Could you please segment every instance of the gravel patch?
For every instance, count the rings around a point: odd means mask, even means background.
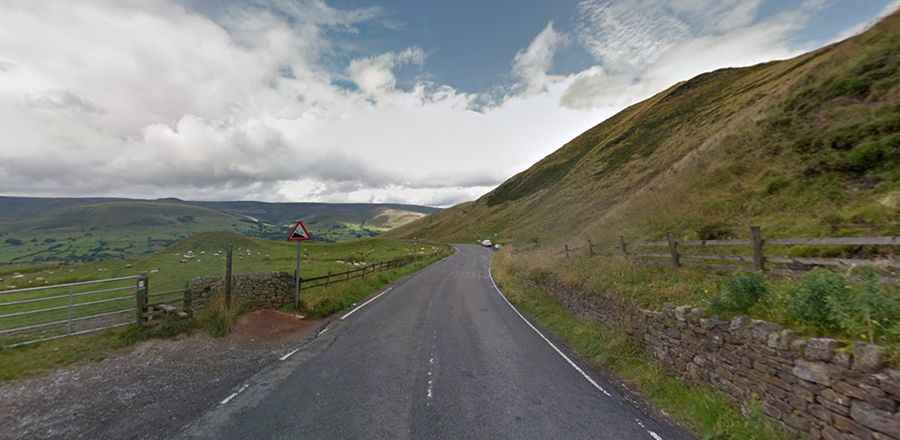
[[[278,359],[286,351],[311,340],[321,322],[303,321],[304,325],[295,325],[293,331],[285,332],[283,326],[278,326],[278,337],[267,338],[257,330],[249,337],[239,331],[227,338],[217,339],[202,335],[194,335],[168,340],[151,340],[115,354],[103,361],[78,365],[57,370],[48,375],[0,384],[0,439],[160,439],[169,437],[229,394],[250,377]],[[240,328],[259,328],[245,323]],[[272,316],[261,314],[257,319],[266,319]]]

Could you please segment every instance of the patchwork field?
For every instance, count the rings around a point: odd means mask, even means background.
[[[0,197],[0,263],[30,263],[50,261],[86,262],[137,256],[149,256],[180,240],[201,232],[230,231],[250,237],[279,240],[285,236],[290,225],[297,219],[303,219],[314,234],[315,240],[323,242],[335,242],[376,236],[383,232],[423,217],[437,209],[421,206],[382,204],[268,203],[258,202],[188,202],[175,199],[151,200],[104,199],[57,199]]]

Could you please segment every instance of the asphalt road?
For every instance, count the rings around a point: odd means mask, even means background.
[[[474,246],[458,246],[456,254],[405,280],[345,318],[333,321],[314,342],[286,353],[284,360],[248,381],[183,430],[181,438],[250,439],[465,439],[692,439],[682,430],[645,414],[605,380],[589,370],[585,374],[561,354],[507,303],[489,277],[490,250]]]

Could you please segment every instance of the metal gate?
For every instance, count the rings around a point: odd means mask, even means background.
[[[112,328],[126,326],[138,321],[141,302],[140,298],[146,298],[147,279],[144,274],[124,277],[0,291],[0,347],[16,347],[70,336],[88,334]]]

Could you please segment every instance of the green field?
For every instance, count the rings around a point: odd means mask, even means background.
[[[73,297],[72,303],[76,305],[74,317],[79,317],[134,308],[134,279],[94,286],[86,286],[72,289],[48,290],[3,295],[4,290],[122,277],[148,273],[151,303],[163,302],[180,303],[184,286],[194,277],[223,276],[225,269],[225,250],[229,245],[234,248],[233,269],[235,274],[251,272],[294,271],[296,249],[294,243],[254,239],[233,233],[199,233],[151,256],[120,260],[75,264],[47,264],[0,267],[0,303],[21,302],[53,296],[61,296],[52,300],[0,306],[0,315],[25,312],[56,307],[60,309],[42,313],[0,318],[0,330],[66,319],[68,315],[69,293],[84,293],[101,289],[120,289]],[[302,275],[307,278],[350,270],[369,264],[408,255],[431,255],[446,251],[444,247],[393,240],[377,239],[363,239],[333,244],[310,242],[303,244]],[[84,304],[122,296],[122,300],[95,304]]]
[[[88,335],[58,339],[10,349],[1,348],[4,342],[0,335],[0,381],[29,377],[78,362],[102,360],[115,351],[149,338],[168,338],[187,332],[204,331],[213,336],[225,336],[245,308],[239,303],[230,311],[219,310],[222,301],[216,300],[190,320],[165,320],[158,327],[142,328],[135,325]],[[324,317],[348,308],[388,285],[429,265],[451,253],[449,246],[372,239],[338,244],[306,244],[304,276],[309,277],[324,273],[342,271],[360,264],[407,255],[415,255],[423,257],[405,266],[346,282],[334,283],[329,286],[305,291],[302,296],[303,312],[314,317]],[[156,286],[176,286],[201,272],[205,275],[223,275],[225,260],[214,258],[188,263],[172,260],[188,251],[205,252],[218,250],[230,243],[245,252],[243,258],[235,257],[235,273],[271,269],[292,270],[294,249],[289,243],[248,239],[234,234],[207,234],[187,240],[163,255],[123,262],[115,268],[117,274],[131,274],[139,268],[157,268],[161,271],[151,275],[151,293],[161,291]],[[20,273],[27,274],[32,283],[39,277],[48,276],[58,282],[93,277],[97,269],[113,270],[112,266],[99,264],[83,264],[63,266],[32,265],[13,268]],[[93,314],[105,308],[134,308],[134,300],[112,306],[90,306],[79,310],[79,314]],[[252,256],[270,255],[268,262],[252,261]],[[46,321],[49,315],[28,317],[34,322]],[[0,331],[13,321],[0,319]],[[13,312],[0,306],[0,314]],[[0,293],[0,302],[10,301]],[[51,302],[42,302],[40,308],[46,307]],[[130,280],[118,285],[132,285]],[[121,295],[116,291],[105,296]],[[46,290],[34,296],[46,295]],[[28,310],[17,306],[16,311]]]
[[[178,241],[202,232],[233,231],[249,237],[278,240],[284,238],[295,220],[303,219],[318,242],[333,242],[372,237],[437,210],[431,207],[385,204],[267,203],[259,202],[191,202],[174,199],[157,200],[41,198],[0,197],[0,263],[18,264],[51,261],[84,262],[151,255]]]

